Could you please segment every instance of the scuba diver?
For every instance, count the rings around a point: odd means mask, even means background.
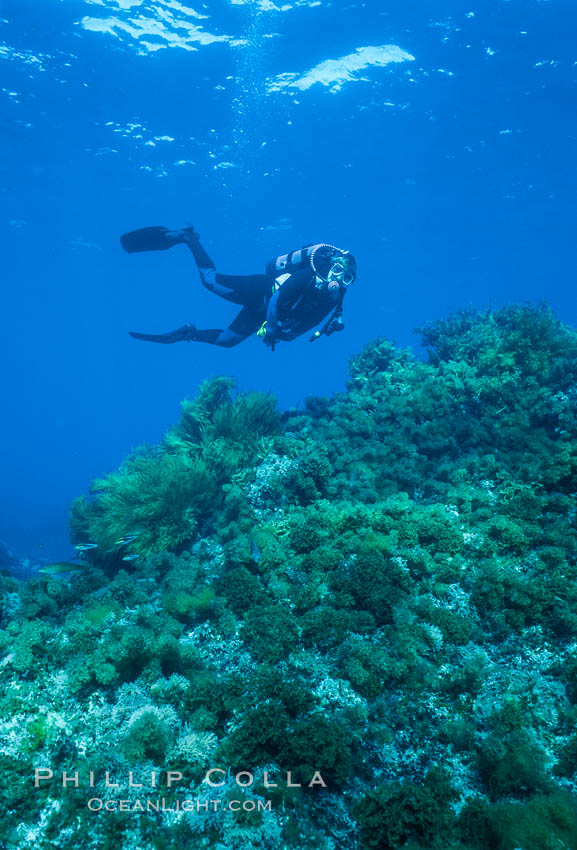
[[[240,276],[220,274],[200,242],[199,235],[191,225],[175,231],[156,226],[135,230],[120,237],[122,247],[129,253],[164,250],[179,244],[186,244],[193,256],[199,271],[201,282],[205,288],[228,301],[243,307],[228,328],[200,330],[190,323],[165,334],[129,333],[135,339],[167,344],[183,341],[197,341],[228,348],[237,345],[255,332],[272,351],[279,341],[290,341],[313,328],[330,314],[325,324],[310,337],[310,342],[343,329],[342,304],[347,288],[356,278],[356,261],[349,252],[324,243],[304,246],[267,263],[264,274]]]

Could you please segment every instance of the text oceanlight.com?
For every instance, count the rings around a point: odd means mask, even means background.
[[[87,808],[94,812],[175,812],[179,811],[192,812],[215,812],[221,810],[227,810],[235,812],[245,811],[272,811],[272,801],[256,799],[234,800],[207,800],[199,798],[169,801],[164,798],[128,800],[104,800],[100,798],[92,798],[87,801]]]

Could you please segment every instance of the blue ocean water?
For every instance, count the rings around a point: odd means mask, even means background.
[[[3,376],[1,541],[36,562],[70,557],[66,521],[71,498],[87,491],[91,479],[116,467],[131,448],[156,441],[178,415],[178,403],[210,375],[233,375],[241,388],[273,390],[283,408],[300,404],[307,395],[330,394],[344,388],[348,358],[380,334],[402,345],[419,346],[414,328],[458,309],[548,299],[560,318],[575,325],[575,106],[577,9],[566,0],[510,0],[506,2],[298,2],[283,4],[262,0],[194,4],[182,0],[0,0],[0,128]],[[202,289],[187,249],[130,256],[120,250],[120,233],[151,224],[179,225],[193,221],[221,272],[259,273],[268,259],[308,242],[326,241],[354,251],[360,276],[345,299],[345,332],[311,345],[306,337],[269,352],[256,337],[229,351],[192,343],[164,347],[135,342],[126,331],[164,332],[190,321],[201,327],[226,327],[236,310]]]

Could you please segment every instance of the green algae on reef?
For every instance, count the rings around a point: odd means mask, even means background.
[[[575,850],[577,839],[577,334],[544,307],[512,306],[493,313],[463,312],[422,329],[427,363],[380,338],[351,360],[348,391],[333,398],[307,398],[304,410],[279,414],[274,399],[262,393],[236,394],[229,378],[206,382],[158,447],[140,449],[71,507],[72,542],[83,547],[83,572],[62,582],[46,575],[24,583],[3,575],[0,676],[2,795],[1,846],[13,850],[78,847],[158,850],[196,847],[447,850]],[[90,811],[90,800],[129,802],[133,810]],[[51,769],[55,778],[34,788],[34,772]],[[165,797],[165,811],[142,805],[150,798]],[[173,787],[165,787],[168,770],[183,776]],[[205,779],[212,768],[223,782],[212,788]],[[62,786],[62,772],[80,779]],[[180,805],[186,800],[200,801],[188,811]],[[316,773],[326,784],[307,785]]]

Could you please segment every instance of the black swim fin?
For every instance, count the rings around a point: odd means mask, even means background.
[[[132,231],[121,236],[120,241],[124,250],[130,253],[152,251],[166,250],[173,246],[176,242],[174,238],[168,238],[168,234],[172,232],[167,228],[160,226],[152,226]]]
[[[171,332],[164,334],[148,334],[137,332],[129,332],[130,336],[135,339],[165,344],[170,344],[182,341],[192,341],[196,339],[197,328],[191,324],[187,324]]]

